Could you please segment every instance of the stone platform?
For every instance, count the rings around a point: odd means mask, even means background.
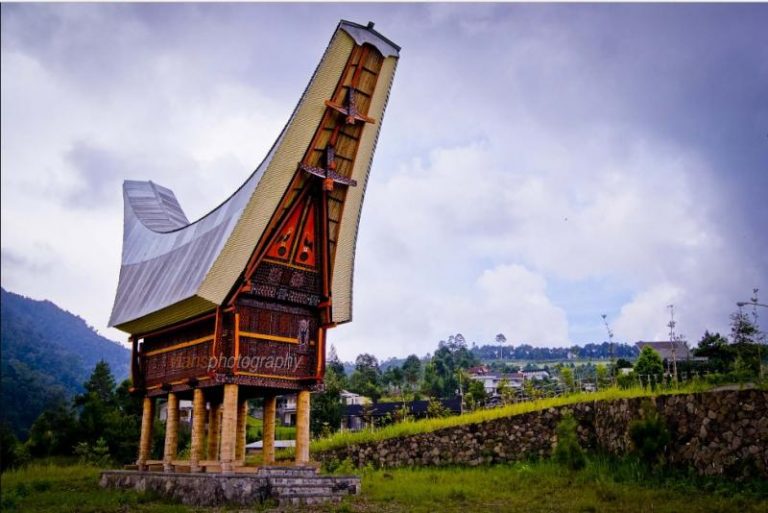
[[[360,478],[355,476],[329,476],[319,475],[314,467],[261,467],[255,472],[225,474],[217,473],[192,473],[115,470],[102,472],[100,487],[134,490],[141,492],[150,491],[190,506],[217,506],[228,504],[247,506],[271,502],[279,506],[317,504],[330,501],[339,502],[345,496],[360,493]]]

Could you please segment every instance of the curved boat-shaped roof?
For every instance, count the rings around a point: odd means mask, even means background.
[[[231,197],[197,221],[190,224],[172,191],[153,182],[125,181],[124,186],[124,227],[121,269],[115,301],[109,324],[130,333],[143,333],[210,310],[223,302],[241,274],[254,248],[279,204],[324,112],[324,102],[334,90],[354,44],[372,44],[386,57],[382,70],[381,83],[372,99],[369,112],[380,121],[363,134],[352,174],[360,185],[347,194],[344,219],[340,227],[337,255],[332,273],[334,304],[333,320],[338,323],[351,321],[351,289],[354,247],[362,200],[375,145],[392,81],[399,48],[368,26],[341,21],[318,66],[291,117],[263,162]]]

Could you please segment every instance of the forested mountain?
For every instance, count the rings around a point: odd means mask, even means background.
[[[50,301],[36,301],[2,289],[0,300],[0,361],[2,376],[2,386],[0,390],[1,420],[9,424],[17,436],[24,437],[31,424],[45,408],[63,399],[68,401],[74,394],[82,392],[82,385],[88,378],[99,359],[107,361],[119,381],[129,376],[130,350],[100,335],[81,318],[61,309]]]

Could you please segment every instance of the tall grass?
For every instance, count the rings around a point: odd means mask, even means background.
[[[179,513],[192,511],[188,507],[163,500],[151,493],[142,493],[125,490],[106,490],[99,487],[100,469],[92,466],[82,465],[66,465],[34,462],[24,467],[4,472],[0,478],[1,489],[0,496],[0,511],[6,512],[67,513],[124,513],[128,511],[160,513]]]
[[[722,478],[691,477],[681,472],[659,474],[637,461],[625,459],[597,458],[591,460],[584,470],[573,472],[551,461],[527,462],[476,467],[426,467],[363,471],[363,495],[371,501],[371,511],[400,511],[432,513],[437,509],[444,513],[491,510],[497,512],[644,512],[669,513],[684,511],[690,513],[737,511],[741,513],[766,511],[768,493],[765,483],[755,482],[738,484]]]
[[[691,385],[674,389],[653,391],[649,388],[638,387],[626,389],[610,388],[595,392],[581,392],[563,396],[516,403],[496,408],[479,410],[462,415],[439,418],[406,421],[379,428],[368,428],[357,432],[344,431],[336,433],[330,437],[313,440],[310,447],[312,451],[322,452],[351,445],[373,442],[431,432],[445,428],[484,422],[500,418],[509,417],[540,410],[585,402],[604,401],[661,395],[668,395],[703,391],[702,385]]]

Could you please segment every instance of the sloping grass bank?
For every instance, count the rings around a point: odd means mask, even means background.
[[[591,393],[582,392],[564,396],[517,403],[497,408],[479,410],[462,415],[402,422],[379,428],[374,428],[353,432],[348,431],[335,433],[331,437],[313,440],[309,448],[314,452],[321,452],[356,444],[360,444],[436,431],[445,428],[482,422],[557,407],[586,402],[618,400],[619,399],[690,393],[703,391],[702,386],[690,387],[653,392],[649,389],[640,387],[627,389],[611,388]]]

